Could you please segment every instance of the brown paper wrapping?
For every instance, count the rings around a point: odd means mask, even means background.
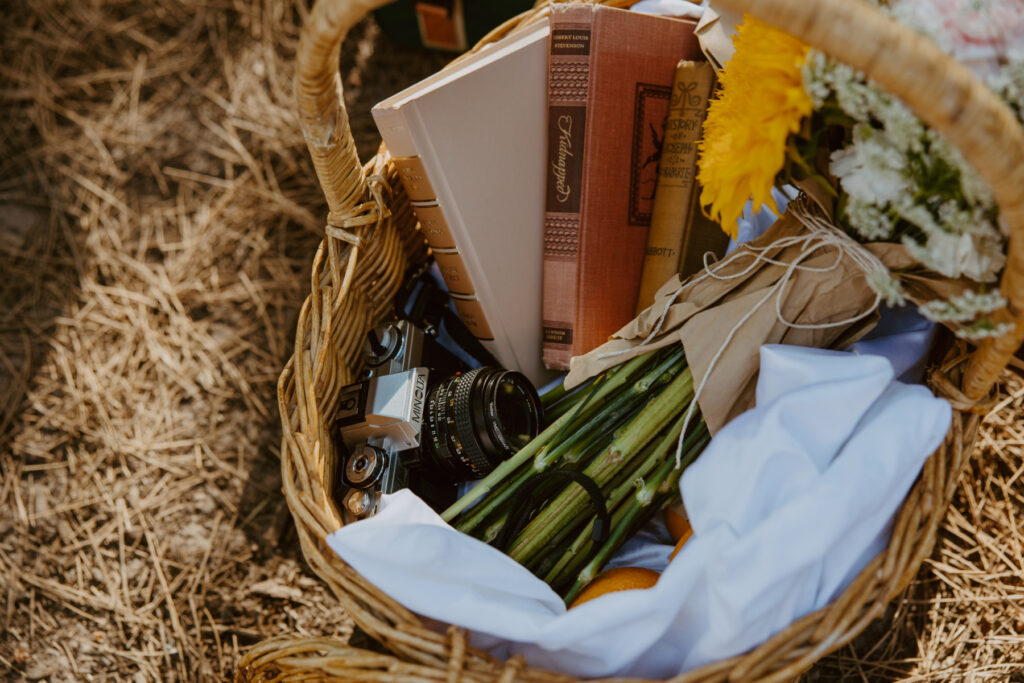
[[[729,10],[707,6],[704,11],[695,29],[701,48],[708,60],[719,69],[723,68],[724,64],[730,60],[734,51],[732,40],[732,36],[736,31],[736,26],[742,22],[742,15]]]
[[[722,350],[698,398],[700,410],[712,434],[737,415],[753,406],[761,344],[776,343],[823,348],[844,348],[866,334],[877,322],[877,296],[867,283],[863,268],[835,247],[823,247],[810,254],[792,274],[781,298],[781,316],[795,325],[821,325],[863,316],[857,321],[833,327],[808,329],[788,325],[778,319],[775,294],[753,311],[786,272],[788,265],[798,258],[806,246],[779,247],[774,243],[783,238],[801,235],[808,229],[788,211],[761,238],[749,243],[777,263],[755,262],[753,249],[743,245],[721,262],[716,271],[718,278],[699,273],[688,279],[684,291],[676,297],[681,282],[677,276],[660,287],[653,304],[601,346],[582,356],[573,358],[565,384],[569,389],[611,367],[651,349],[682,342],[697,388],[701,385],[716,354]],[[905,271],[913,286],[912,299],[927,300],[933,292],[933,280],[915,265],[900,244],[870,244],[868,249],[893,271]],[[669,310],[659,331],[646,345],[641,345],[654,328],[667,305]],[[727,343],[729,332],[747,316]],[[747,274],[731,279],[720,279],[748,270]]]

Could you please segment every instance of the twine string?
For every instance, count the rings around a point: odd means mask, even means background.
[[[823,273],[834,271],[846,257],[862,269],[869,284],[881,277],[888,277],[888,269],[877,257],[842,231],[823,218],[805,201],[792,202],[790,211],[809,231],[804,234],[782,238],[762,247],[747,245],[733,256],[711,264],[705,256],[705,271],[680,285],[666,301],[652,330],[639,345],[597,355],[602,359],[637,351],[643,353],[654,338],[659,335],[670,310],[682,293],[708,278],[724,281],[743,278],[763,264],[785,267],[785,271],[758,302],[733,325],[716,351],[695,391],[685,414],[676,449],[676,469],[681,468],[682,451],[686,433],[698,405],[698,400],[718,362],[739,330],[766,303],[774,296],[776,319],[784,325],[796,329],[827,329],[852,324],[872,314],[882,302],[882,294],[875,289],[875,300],[865,311],[842,320],[824,323],[799,323],[787,320],[782,309],[788,287],[797,271]],[[803,262],[820,251],[829,248],[836,250],[836,260],[827,266],[808,266]],[[800,247],[800,251],[792,261],[783,261],[766,255],[769,250],[782,251],[792,247]],[[735,273],[722,274],[723,267],[749,257],[750,263]]]

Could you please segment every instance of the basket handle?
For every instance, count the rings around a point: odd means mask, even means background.
[[[366,207],[360,206],[365,200],[367,185],[355,146],[343,97],[343,88],[339,70],[340,47],[349,30],[372,11],[395,0],[316,0],[313,9],[303,24],[296,56],[295,93],[300,125],[329,209],[328,224],[339,228],[367,224],[364,214]],[[484,45],[500,38],[518,25],[528,13],[524,13],[497,26],[466,54],[474,52]],[[636,0],[607,0],[606,4],[618,6],[630,4]],[[537,6],[547,5],[549,0],[538,0]]]
[[[984,339],[970,359],[963,380],[963,392],[974,401],[987,394],[1024,339],[1024,130],[1008,107],[965,67],[941,51],[933,42],[907,28],[867,2],[841,0],[716,0],[721,6],[739,13],[746,12],[787,32],[828,55],[859,70],[901,100],[927,124],[949,139],[989,185],[1000,211],[1000,219],[1010,235],[1007,263],[1000,288],[1009,305],[992,316],[995,322],[1013,322],[1013,330],[999,337]]]
[[[295,93],[301,128],[329,208],[328,224],[341,228],[349,227],[367,207],[360,207],[366,195],[366,182],[356,149],[344,103],[342,83],[339,71],[340,47],[348,31],[373,10],[392,0],[318,0],[304,23],[296,56]]]

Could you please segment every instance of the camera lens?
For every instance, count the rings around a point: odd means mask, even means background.
[[[449,377],[438,384],[430,391],[421,447],[430,451],[436,463],[458,481],[483,477],[536,436],[540,428],[540,404],[535,390],[526,378],[518,372],[492,367],[483,367]]]

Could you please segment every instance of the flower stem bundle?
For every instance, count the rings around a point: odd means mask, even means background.
[[[571,599],[588,584],[621,545],[659,510],[678,495],[677,445],[682,438],[683,468],[702,451],[710,437],[703,420],[693,419],[687,434],[681,435],[686,413],[694,399],[693,378],[679,344],[642,355],[614,367],[580,390],[548,398],[547,411],[556,419],[538,436],[441,515],[457,529],[490,543],[507,542],[503,550]],[[539,502],[528,519],[522,519],[519,500],[528,495]],[[599,520],[598,507],[611,523],[607,529]],[[570,473],[556,478],[545,475],[556,471]]]

